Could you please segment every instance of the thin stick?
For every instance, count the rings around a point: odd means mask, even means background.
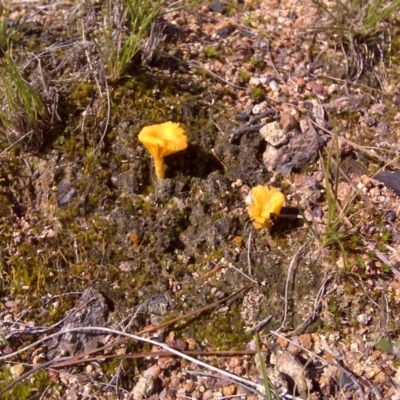
[[[250,118],[243,126],[228,134],[229,140],[231,142],[239,141],[244,134],[250,132],[258,130],[262,128],[266,123],[261,123],[256,125],[252,125],[256,122],[264,118],[268,117],[275,118],[278,114],[275,109],[270,109],[265,111]]]
[[[107,115],[105,124],[102,135],[98,144],[93,151],[94,152],[91,154],[95,154],[97,150],[101,145],[106,135],[109,123],[111,110],[110,99],[108,86],[107,81],[107,79],[104,79],[106,89],[107,107]]]
[[[252,231],[250,230],[248,239],[247,244],[247,253],[248,271],[248,275],[250,276],[252,275],[251,258],[250,254],[251,248]]]
[[[280,326],[277,330],[278,333],[282,328],[283,328],[287,318],[288,310],[288,301],[289,283],[291,279],[292,275],[292,271],[294,267],[297,263],[296,262],[298,255],[302,252],[304,248],[308,243],[309,242],[306,242],[299,248],[292,258],[292,259],[289,266],[285,287],[285,291],[284,310],[284,316]]]
[[[248,289],[251,286],[249,285],[240,289],[234,293],[226,297],[211,304],[195,310],[185,314],[185,315],[177,317],[169,321],[164,322],[158,325],[149,327],[137,332],[137,336],[138,335],[155,331],[163,328],[169,325],[184,319],[192,317],[216,306],[231,299],[240,293]],[[6,360],[22,353],[31,348],[36,346],[49,339],[58,336],[59,332],[43,338],[21,349],[7,355],[0,356],[0,361]],[[77,360],[81,358],[87,357],[89,355],[97,352],[103,350],[122,344],[129,340],[126,336],[124,339],[118,340],[96,349],[92,350],[71,358],[71,360]]]
[[[24,138],[34,132],[32,130],[30,131],[25,134],[20,138],[7,147],[7,148],[0,153],[0,157],[9,150],[15,145],[19,142],[23,140]]]
[[[246,274],[242,271],[234,266],[235,265],[230,264],[231,269],[232,268],[239,273],[252,282],[256,284],[258,284],[258,282],[250,277],[250,276]]]
[[[195,364],[202,367],[244,384],[257,390],[261,389],[261,386],[253,382],[225,371],[192,357],[166,345],[157,341],[109,328],[94,326],[96,327],[80,327],[63,330],[48,336],[33,343],[20,350],[0,358],[1,361],[23,352],[30,348],[38,345],[52,338],[69,333],[78,332],[85,332],[94,333],[103,332],[126,337],[127,339],[131,339],[139,342],[143,342],[155,346],[159,347],[168,352]],[[14,381],[0,392],[0,395],[4,393],[16,383]],[[53,364],[53,362],[45,363],[47,365]],[[33,368],[36,370],[42,366]]]

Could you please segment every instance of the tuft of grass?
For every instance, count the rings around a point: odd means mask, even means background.
[[[396,15],[400,9],[400,0],[389,1],[385,0],[352,0],[345,2],[341,0],[337,0],[328,6],[319,0],[312,0],[313,4],[318,8],[322,10],[329,16],[331,23],[328,27],[336,32],[343,37],[348,39],[349,41],[356,38],[362,39],[366,39],[375,34],[382,28],[378,24],[388,20],[390,16]]]
[[[9,47],[12,39],[15,34],[20,23],[21,18],[20,16],[11,26],[10,22],[10,17],[9,19],[11,13],[12,1],[7,2],[3,1],[0,1],[0,56],[4,56],[6,51]]]
[[[323,247],[326,247],[336,242],[340,248],[341,242],[341,234],[339,233],[339,229],[342,224],[343,220],[337,211],[337,205],[338,191],[340,172],[340,159],[338,141],[337,135],[335,135],[328,153],[325,168],[325,193],[328,210],[326,216],[326,225],[321,242]],[[331,185],[331,172],[333,172],[333,182]],[[335,162],[332,166],[332,160],[334,156],[335,151]]]
[[[99,37],[94,37],[93,40],[96,48],[107,68],[108,77],[111,81],[115,81],[122,77],[128,70],[132,61],[142,48],[144,39],[145,39],[156,17],[160,15],[163,8],[164,0],[120,0],[116,1],[106,0],[102,8],[102,22]]]
[[[16,64],[15,65],[9,50],[0,61],[0,138],[8,144],[12,144],[28,136],[32,139],[39,139],[41,145],[44,140],[43,136],[43,129],[50,121],[50,116],[44,102],[38,92],[34,90],[30,83],[25,80]]]
[[[331,247],[338,248],[343,258],[343,262],[347,268],[350,264],[348,257],[348,243],[352,243],[352,232],[348,229],[343,229],[344,225],[349,224],[348,216],[351,211],[351,205],[357,195],[352,196],[341,208],[338,202],[338,191],[341,173],[340,168],[340,153],[337,134],[333,137],[331,146],[327,154],[324,170],[325,180],[325,198],[327,207],[327,211],[325,215],[324,230],[320,233],[310,225],[309,226],[317,240],[323,248]]]
[[[385,23],[389,21],[391,17],[396,16],[400,11],[400,0],[347,0],[349,1],[336,0],[328,5],[324,2],[320,0],[312,0],[313,4],[327,15],[329,19],[329,24],[323,27],[316,28],[330,31],[340,40],[343,48],[349,50],[350,54],[348,62],[349,68],[355,71],[348,71],[352,74],[354,79],[357,80],[365,70],[367,65],[373,63],[378,56],[383,61],[385,54],[385,42],[387,36],[391,40],[390,30],[385,27]]]

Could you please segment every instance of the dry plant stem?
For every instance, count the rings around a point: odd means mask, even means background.
[[[103,361],[109,359],[132,359],[149,358],[166,357],[177,356],[167,351],[152,351],[150,352],[145,352],[126,354],[115,354],[99,355],[94,357],[82,358],[78,360],[74,360],[70,357],[66,357],[66,361],[60,361],[60,359],[54,360],[53,361],[52,369],[69,367],[75,365],[83,363],[94,362],[98,362]],[[257,354],[255,350],[235,350],[229,351],[184,351],[181,353],[191,356],[204,356],[202,357],[213,356],[227,357],[251,355]]]
[[[20,138],[10,145],[4,150],[0,153],[0,157],[4,154],[19,142],[21,141],[28,136],[34,132],[31,130],[25,134]]]
[[[360,399],[362,400],[364,399],[363,392],[362,388],[355,375],[351,372],[337,363],[328,360],[314,353],[302,346],[297,343],[294,342],[283,335],[279,333],[274,331],[270,331],[269,333],[272,334],[277,337],[285,340],[296,347],[304,351],[311,356],[316,358],[323,362],[331,365],[335,367],[341,371],[344,374],[349,377],[358,389],[360,392]],[[369,386],[368,382],[365,383]]]
[[[101,328],[108,332],[112,332],[120,334],[120,336],[125,336],[125,338],[109,344],[101,348],[90,351],[75,357],[69,357],[56,359],[36,367],[26,373],[5,387],[0,393],[0,395],[6,392],[23,379],[39,369],[52,365],[52,368],[60,367],[77,364],[81,362],[87,362],[91,360],[83,358],[91,354],[106,348],[112,347],[130,340],[135,335],[130,335],[126,333],[106,328]],[[230,299],[250,287],[246,286],[231,295],[212,304],[186,314],[173,320],[145,329],[137,334],[140,334],[157,330],[172,323],[176,322],[185,318],[193,316],[203,311],[213,307]],[[58,336],[71,330],[65,330],[46,337],[11,354],[1,357],[0,360],[1,361],[22,353],[27,350],[53,337]],[[83,331],[91,331],[98,330],[96,327],[84,327]],[[103,358],[101,356],[92,358],[93,362]],[[163,345],[161,347],[167,350],[168,354],[171,354],[167,348],[169,346]],[[175,356],[180,356],[176,350],[175,352]],[[77,332],[81,328],[74,328]],[[213,371],[219,370],[214,367]],[[149,343],[153,342],[145,339]],[[153,343],[158,345],[158,341]],[[154,352],[152,356],[157,356]],[[237,377],[233,376],[233,380]],[[237,379],[241,380],[242,378]]]
[[[394,267],[386,256],[375,247],[377,246],[374,245],[366,238],[360,233],[357,234],[361,237],[361,238],[364,244],[365,245],[372,251],[376,254],[376,255],[382,262],[390,267],[392,272],[397,278],[400,283],[400,272]]]
[[[235,382],[234,380],[220,377],[210,373],[202,372],[204,371],[192,370],[187,370],[187,374],[188,373],[195,376],[201,376],[214,379],[222,379],[229,382],[234,383],[244,388],[245,390],[250,391],[255,394],[259,394],[256,390],[248,387],[244,385],[239,382]],[[285,393],[281,393],[279,399],[274,396],[271,392],[272,398],[272,399],[277,400],[290,399],[301,400],[300,398],[296,397],[294,397]],[[220,400],[232,398],[238,398],[238,395],[233,395],[229,396],[219,397]],[[259,398],[264,398],[268,399],[269,397],[262,396],[264,397],[259,396]],[[192,398],[186,397],[190,400]]]
[[[236,271],[242,275],[247,279],[256,284],[258,284],[258,282],[250,277],[250,276],[244,273],[244,272],[232,265],[231,264],[231,268],[232,268]]]
[[[271,321],[272,317],[272,315],[270,315],[258,323],[254,327],[249,330],[251,332],[259,332]]]
[[[305,247],[310,242],[306,242],[299,248],[292,258],[292,259],[289,266],[285,287],[284,311],[284,314],[283,319],[280,326],[277,330],[277,332],[281,331],[281,330],[284,326],[285,325],[288,311],[288,301],[289,283],[293,275],[293,270],[297,264],[297,258],[301,253]]]
[[[145,333],[149,333],[158,330],[187,318],[191,318],[203,312],[227,301],[233,298],[237,295],[251,287],[248,285],[228,296],[211,304],[195,310],[188,313],[182,316],[177,317],[169,321],[167,321],[158,325],[149,327],[137,332],[137,335],[141,335]],[[71,362],[76,362],[83,358],[100,351],[108,349],[122,344],[130,340],[126,336],[125,338],[117,340],[108,344],[104,346],[87,352],[76,356],[71,358]],[[32,344],[6,356],[0,357],[0,361],[10,358],[16,355],[20,354],[34,346],[36,344]],[[49,337],[44,338],[40,340],[44,341],[47,340]],[[41,341],[35,342],[40,343]]]
[[[97,333],[102,332],[126,337],[129,340],[133,340],[150,344],[159,347],[168,352],[204,368],[220,374],[257,390],[260,389],[259,385],[244,378],[240,377],[196,359],[177,350],[168,346],[168,345],[146,338],[109,328],[101,327],[81,327],[77,328],[71,328],[55,333],[37,341],[28,346],[18,351],[5,356],[0,357],[1,360],[7,359],[15,355],[19,354],[28,349],[38,345],[49,339],[65,334],[75,332],[93,332]],[[0,396],[6,390],[10,389],[7,387],[0,392]],[[12,382],[13,386],[16,383]]]
[[[265,123],[254,125],[252,124],[263,118],[269,117],[273,118],[278,115],[277,111],[275,109],[271,109],[263,112],[250,118],[243,126],[232,132],[228,136],[230,142],[234,142],[240,140],[243,135],[247,133],[261,129],[265,124]]]
[[[146,333],[153,332],[163,328],[180,321],[184,319],[191,318],[205,311],[225,302],[233,298],[238,294],[248,289],[251,286],[249,285],[228,296],[212,304],[195,310],[183,315],[155,326],[151,326],[140,331],[135,334],[140,335]],[[117,346],[129,341],[128,337],[123,339],[117,340],[97,349],[92,350],[80,355],[75,356],[71,361],[78,361],[83,358],[91,354]]]
[[[252,276],[251,256],[250,254],[251,248],[252,232],[250,229],[249,236],[247,242],[247,255],[248,271],[248,275],[251,276]]]
[[[93,300],[89,300],[87,303],[76,309],[73,309],[69,312],[67,314],[63,319],[49,327],[36,327],[24,329],[18,329],[14,330],[5,336],[6,339],[8,339],[16,334],[20,333],[29,334],[36,334],[48,331],[63,323],[66,319],[72,317],[73,315],[86,308]],[[14,325],[16,321],[15,320]]]
[[[97,150],[101,145],[103,142],[106,135],[108,129],[111,111],[111,107],[109,91],[107,81],[107,79],[104,79],[105,88],[106,88],[107,108],[107,115],[105,124],[102,135],[98,144],[94,150],[93,149],[93,154],[95,154]],[[99,88],[99,92],[101,96],[101,92]]]

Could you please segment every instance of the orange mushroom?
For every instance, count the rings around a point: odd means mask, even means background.
[[[140,132],[138,137],[140,142],[146,147],[154,159],[155,166],[155,170],[157,178],[162,179],[165,177],[164,164],[164,157],[187,148],[187,137],[183,129],[177,124],[170,121],[161,124],[153,125],[144,127]]]
[[[271,229],[271,222],[270,217],[272,213],[279,214],[284,204],[284,195],[275,188],[266,186],[258,185],[250,190],[249,196],[247,201],[249,215],[256,229],[264,228]]]

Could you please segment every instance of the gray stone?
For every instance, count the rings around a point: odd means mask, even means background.
[[[284,144],[288,142],[288,136],[283,129],[280,123],[279,123],[275,121],[265,125],[265,126],[261,128],[259,132],[266,141],[273,146],[279,146]]]

